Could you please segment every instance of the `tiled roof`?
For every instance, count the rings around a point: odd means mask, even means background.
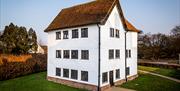
[[[45,32],[54,31],[54,30],[67,28],[80,26],[94,24],[105,24],[105,23],[111,12],[114,6],[117,5],[119,10],[119,13],[121,17],[121,21],[123,22],[123,26],[127,29],[126,30],[137,32],[139,32],[139,30],[138,30],[124,18],[123,13],[120,6],[119,1],[120,0],[96,0],[91,2],[79,5],[68,8],[62,9],[61,11],[55,18],[52,22],[47,28],[45,31]]]

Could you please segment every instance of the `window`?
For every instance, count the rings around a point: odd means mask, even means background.
[[[81,80],[84,81],[88,81],[88,71],[81,71]]]
[[[116,50],[116,58],[120,58],[120,50]]]
[[[61,32],[56,32],[56,39],[61,39]]]
[[[56,58],[61,58],[61,50],[56,50]]]
[[[131,56],[131,50],[129,50],[129,59]]]
[[[119,31],[120,30],[116,29],[116,37],[119,38]]]
[[[114,28],[110,28],[110,37],[114,37]]]
[[[127,58],[131,58],[131,50],[126,50],[126,56]]]
[[[63,69],[63,77],[69,78],[69,69]]]
[[[56,76],[61,76],[61,68],[56,68]]]
[[[120,69],[116,69],[116,79],[119,79],[120,77]]]
[[[63,31],[63,39],[68,39],[68,31]]]
[[[78,38],[78,29],[74,29],[73,31],[72,29],[72,38]]]
[[[108,76],[107,72],[104,72],[102,75],[102,83],[104,83],[108,81],[107,75]]]
[[[71,79],[77,79],[78,77],[78,71],[76,70],[71,70]]]
[[[87,50],[81,50],[81,59],[89,59],[89,51]]]
[[[72,50],[71,53],[71,59],[78,59],[78,50]]]
[[[63,54],[64,52],[63,58],[69,58],[69,50],[64,50],[64,51]]]
[[[114,50],[109,50],[109,59],[114,59]]]
[[[88,37],[88,28],[82,28],[81,31],[81,37],[84,38]]]
[[[128,67],[126,67],[126,75],[129,75],[130,73],[130,68]]]

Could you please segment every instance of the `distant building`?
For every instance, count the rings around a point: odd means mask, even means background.
[[[45,53],[43,48],[38,44],[38,46],[37,51],[35,51],[31,49],[27,52],[31,53],[39,53],[44,54]]]
[[[98,0],[64,9],[61,10],[61,11],[52,22],[45,31],[48,33],[48,60],[47,79],[55,82],[64,84],[75,87],[82,88],[95,91],[99,90],[103,91],[111,86],[123,83],[127,80],[131,80],[137,77],[137,38],[139,30],[135,28],[132,24],[127,21],[124,16],[120,5],[119,0]]]

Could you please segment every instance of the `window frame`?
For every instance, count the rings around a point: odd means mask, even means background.
[[[114,59],[114,49],[109,49],[109,59]],[[111,55],[111,53],[112,53],[112,54]]]
[[[60,40],[61,38],[61,31],[57,31],[59,32],[56,32],[56,40]]]
[[[114,37],[114,28],[110,28],[110,37]]]
[[[81,28],[81,38],[88,38],[88,28]]]
[[[115,51],[115,57],[116,59],[120,59],[120,50],[118,49],[116,50]]]
[[[120,30],[116,29],[116,38],[120,38]]]
[[[65,59],[69,59],[70,57],[70,50],[63,50],[63,58]]]
[[[61,76],[61,68],[57,68],[56,66],[56,76]]]
[[[78,50],[71,50],[71,59],[78,59]],[[74,53],[76,54],[73,54]]]
[[[120,79],[120,69],[116,69],[116,79]]]
[[[126,67],[126,76],[130,75],[130,67]]]
[[[78,70],[75,70],[71,69],[71,79],[73,79],[77,80],[78,78]],[[75,75],[72,74],[75,72]]]
[[[79,38],[79,33],[78,29],[73,29],[72,32],[72,39]]]
[[[89,60],[89,50],[81,50],[81,59],[85,60]]]
[[[87,83],[89,79],[89,75],[88,77],[89,74],[88,71],[81,71],[81,81],[86,81]],[[87,76],[87,77],[86,78],[86,76]]]
[[[104,72],[103,74],[102,72],[102,83],[107,83],[108,81],[108,72]],[[104,79],[104,77],[105,77],[105,78]]]
[[[61,58],[61,50],[56,50],[56,58]]]
[[[63,39],[69,39],[69,31],[67,30],[65,31],[63,31]]]
[[[63,77],[68,78],[69,78],[69,69],[63,68]],[[66,72],[67,70],[67,74]]]

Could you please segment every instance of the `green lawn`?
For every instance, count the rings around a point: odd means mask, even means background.
[[[132,89],[139,91],[180,91],[180,83],[179,83],[169,80],[156,76],[151,75],[149,74],[139,73],[139,77],[136,79],[128,82],[121,85],[121,87]]]
[[[70,87],[63,85],[51,82],[46,80],[46,72],[40,72],[42,73],[38,73],[34,74],[21,77],[17,78],[4,81],[0,81],[0,91],[87,91],[85,90],[79,89]]]
[[[160,74],[166,76],[172,77],[178,79],[180,79],[180,70],[170,69],[161,68],[155,67],[139,66],[138,65],[138,69],[141,70],[149,71],[155,73]]]

